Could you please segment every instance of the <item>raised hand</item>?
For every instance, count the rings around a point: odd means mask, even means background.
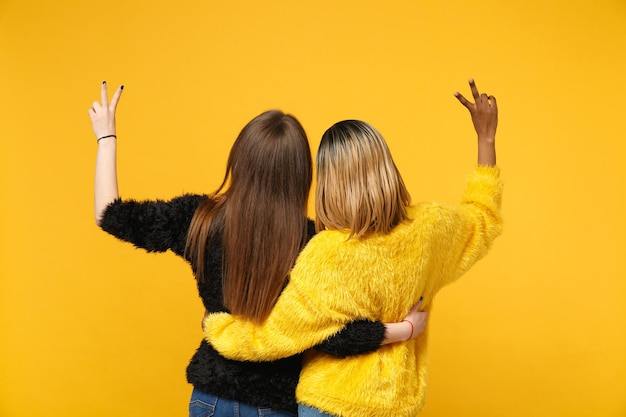
[[[88,112],[91,119],[93,130],[98,140],[108,138],[115,137],[116,133],[116,127],[115,116],[117,105],[124,87],[122,86],[118,87],[112,98],[110,104],[108,100],[107,85],[104,80],[101,85],[101,102],[94,101]]]
[[[495,136],[498,123],[498,109],[495,97],[484,93],[480,94],[473,79],[468,80],[475,103],[471,103],[464,97],[459,92],[455,92],[455,97],[469,110],[474,127],[478,136],[478,164],[481,166],[496,166]]]
[[[92,105],[88,112],[92,122],[92,127],[98,141],[98,150],[96,158],[95,183],[94,186],[94,210],[96,223],[100,225],[105,208],[112,202],[119,197],[117,180],[116,161],[116,147],[117,149],[115,115],[118,102],[124,86],[119,86],[109,104],[108,98],[106,81],[101,83],[101,102],[95,101]]]
[[[498,111],[496,97],[484,93],[480,94],[473,79],[469,79],[469,85],[475,102],[471,103],[462,95],[458,92],[455,92],[455,96],[469,111],[479,140],[488,139],[495,140],[495,136],[498,122]]]

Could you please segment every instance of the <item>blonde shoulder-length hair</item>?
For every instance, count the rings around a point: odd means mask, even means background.
[[[411,198],[383,137],[374,127],[365,122],[357,120],[345,120],[335,124],[326,131],[322,137],[317,155],[316,220],[316,230],[349,230],[349,238],[362,236],[369,233],[388,233],[397,225],[408,217],[406,209],[410,204]]]

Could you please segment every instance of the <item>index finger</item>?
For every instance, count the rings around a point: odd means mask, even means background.
[[[103,81],[101,85],[101,104],[103,107],[107,107],[108,105],[108,98],[106,81]]]
[[[111,101],[110,108],[114,110],[116,109],[117,105],[124,87],[122,84],[116,91],[113,96]]]
[[[469,102],[463,95],[458,92],[455,92],[454,95],[459,101],[463,105],[468,109],[471,111],[471,107],[472,103]]]

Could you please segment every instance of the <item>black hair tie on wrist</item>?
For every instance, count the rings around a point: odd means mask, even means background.
[[[117,138],[115,134],[111,134],[113,135],[109,135],[98,138],[97,141],[99,144],[99,141],[103,139],[112,137]]]

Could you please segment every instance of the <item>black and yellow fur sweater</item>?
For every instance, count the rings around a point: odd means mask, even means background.
[[[233,359],[261,361],[285,357],[315,345],[354,319],[364,317],[385,322],[398,322],[422,295],[424,309],[429,310],[434,297],[441,288],[457,279],[485,255],[502,229],[501,205],[502,185],[497,167],[478,167],[470,176],[460,206],[424,202],[408,208],[409,219],[397,226],[389,234],[373,234],[348,240],[348,231],[329,230],[318,233],[300,254],[291,274],[291,279],[266,321],[261,326],[243,318],[221,313],[211,315],[205,320],[207,337],[222,354]],[[296,395],[299,402],[342,417],[414,417],[422,408],[426,384],[427,332],[414,340],[384,346],[372,353],[341,359],[316,351],[307,351]]]
[[[262,363],[225,359],[207,341],[203,340],[187,367],[187,381],[199,390],[219,396],[259,406],[296,412],[295,391],[301,368],[302,352],[283,359]],[[196,207],[208,196],[187,194],[170,200],[139,201],[118,199],[109,205],[105,211],[101,225],[103,230],[148,252],[164,252],[169,250],[182,258],[188,229]],[[340,357],[370,352],[378,348],[383,341],[385,329],[383,323],[367,320],[356,320],[341,329],[318,346],[319,351]],[[198,291],[204,307],[210,312],[228,312],[223,304],[222,285],[222,251],[219,242],[210,246],[205,270],[210,272],[208,279],[198,285]],[[309,220],[309,238],[313,235],[313,225]]]

